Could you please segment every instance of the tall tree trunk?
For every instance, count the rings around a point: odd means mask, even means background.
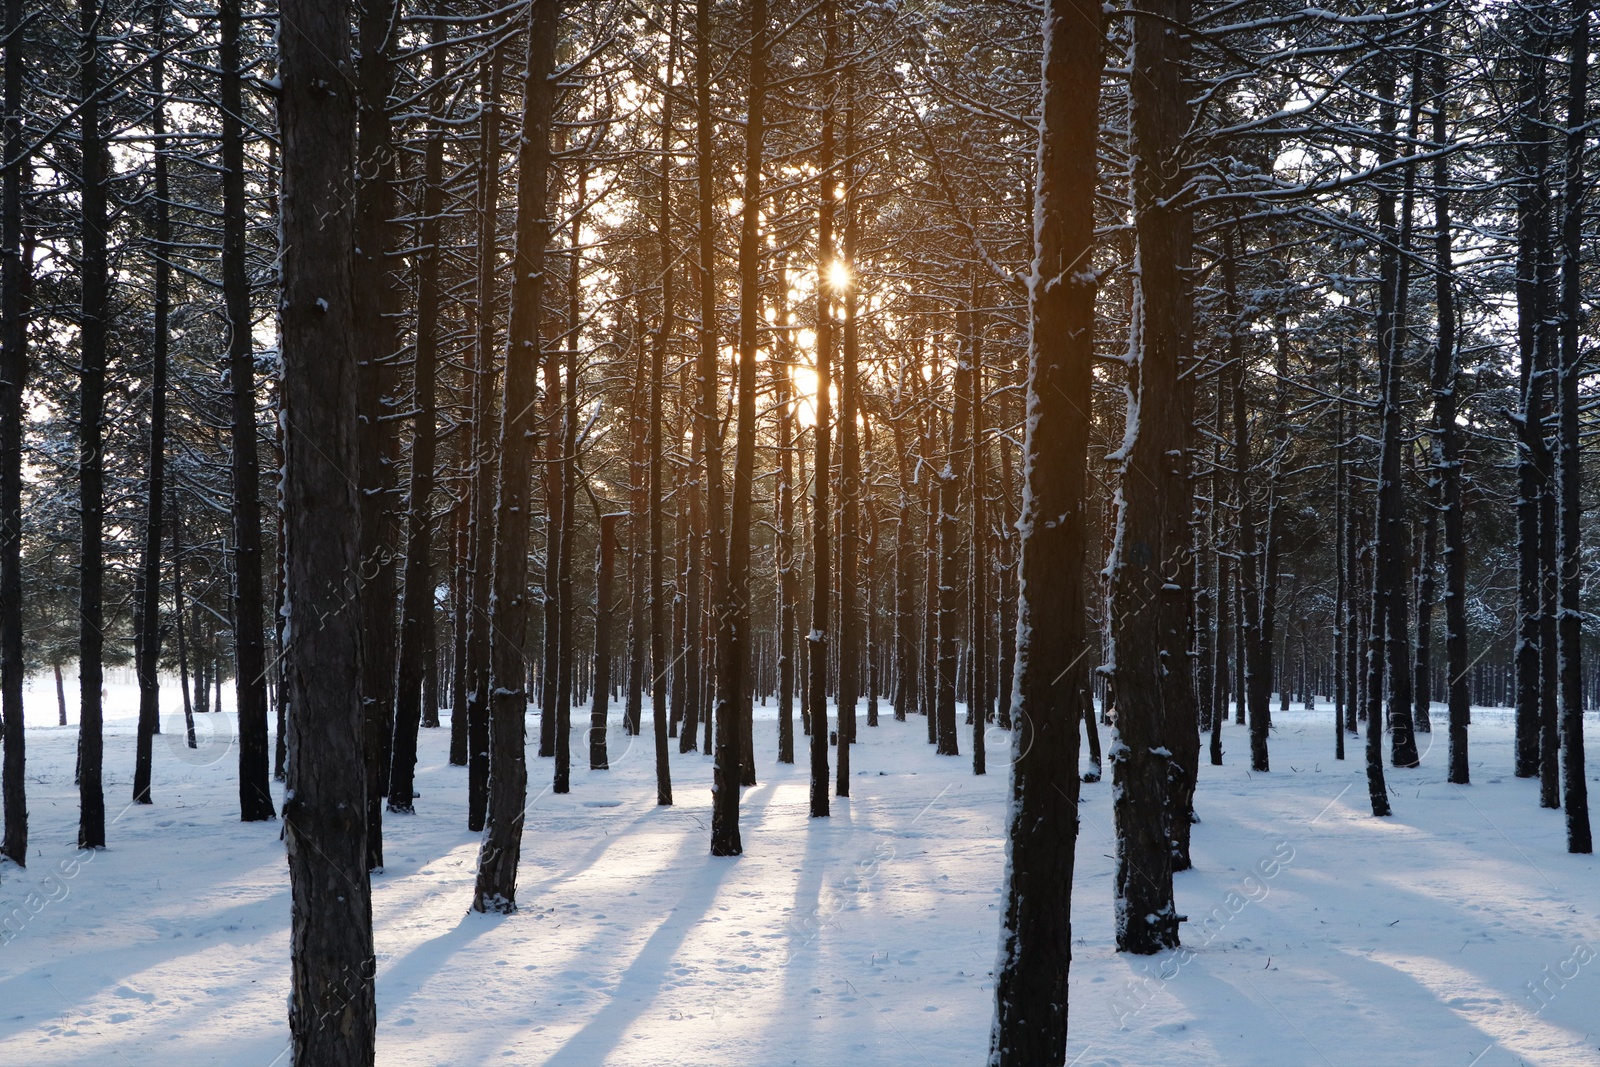
[[[1263,658],[1260,569],[1256,515],[1251,481],[1251,441],[1247,415],[1246,378],[1244,369],[1246,325],[1241,317],[1237,281],[1237,258],[1244,250],[1236,245],[1237,224],[1225,234],[1226,249],[1223,264],[1228,335],[1229,390],[1232,396],[1232,423],[1234,447],[1234,489],[1238,509],[1239,609],[1237,613],[1240,649],[1239,666],[1243,676],[1236,695],[1239,723],[1248,715],[1252,771],[1269,772],[1268,734],[1270,723],[1271,660]]]
[[[417,302],[412,385],[412,434],[399,645],[396,657],[395,718],[387,807],[391,813],[412,813],[418,731],[423,720],[423,678],[434,651],[429,638],[434,616],[433,529],[432,499],[435,482],[436,446],[436,380],[439,348],[440,258],[444,130],[436,121],[427,134],[421,190],[421,220],[417,236]],[[447,23],[439,17],[431,25],[431,75],[435,83],[429,109],[438,116],[445,107]]]
[[[629,559],[628,564],[629,608],[626,697],[624,714],[625,732],[635,736],[641,734],[643,688],[648,648],[646,628],[648,624],[647,584],[648,517],[646,513],[648,495],[646,455],[650,430],[648,424],[648,359],[645,340],[645,320],[642,310],[635,317],[635,341],[633,356],[633,383],[629,406]]]
[[[1516,290],[1521,409],[1516,420],[1519,441],[1517,514],[1518,598],[1518,637],[1515,653],[1515,735],[1514,774],[1521,778],[1540,774],[1542,720],[1541,697],[1541,661],[1540,456],[1543,450],[1542,422],[1543,367],[1547,366],[1549,266],[1548,243],[1550,196],[1548,181],[1549,136],[1546,121],[1546,40],[1537,13],[1530,9],[1521,14],[1524,24],[1518,85],[1518,109],[1516,214],[1518,234]]]
[[[101,10],[98,0],[85,0],[80,6],[80,57],[81,241],[81,293],[78,443],[78,472],[81,528],[79,566],[80,800],[79,849],[105,847],[105,808],[102,787],[102,716],[104,459],[102,454],[107,348],[108,277],[107,272],[107,154],[100,121],[101,99],[100,50]]]
[[[139,693],[133,796],[135,803],[151,803],[151,776],[153,737],[159,730],[159,692],[161,560],[165,472],[165,454],[168,333],[170,310],[170,268],[167,258],[171,237],[169,209],[168,148],[166,143],[165,30],[167,4],[158,2],[153,9],[154,54],[150,66],[151,126],[155,144],[153,178],[155,196],[151,224],[155,252],[153,264],[150,433],[145,487],[146,517],[140,567],[139,605],[137,610],[136,665]]]
[[[1402,364],[1404,346],[1407,266],[1401,251],[1410,241],[1410,196],[1405,194],[1403,217],[1396,219],[1397,197],[1391,176],[1380,177],[1377,192],[1377,221],[1380,238],[1376,330],[1379,389],[1380,453],[1374,518],[1372,608],[1368,641],[1368,717],[1381,712],[1387,674],[1391,759],[1394,767],[1416,767],[1419,761],[1411,720],[1409,634],[1403,469]],[[1397,119],[1395,58],[1385,57],[1379,80],[1379,164],[1393,162]],[[1374,815],[1387,814],[1373,798]]]
[[[1129,111],[1135,251],[1133,318],[1130,328],[1127,412],[1115,540],[1108,564],[1116,698],[1115,731],[1111,745],[1117,854],[1115,885],[1117,950],[1148,955],[1178,945],[1178,920],[1173,899],[1173,823],[1188,819],[1187,798],[1174,771],[1182,742],[1194,721],[1193,683],[1187,662],[1188,493],[1185,424],[1179,375],[1188,337],[1184,279],[1190,216],[1181,200],[1184,175],[1181,140],[1188,123],[1181,54],[1173,27],[1187,23],[1185,0],[1141,0],[1134,22]]]
[[[284,819],[291,888],[292,953],[289,1013],[294,1063],[360,1067],[375,1063],[375,967],[366,845],[364,731],[360,694],[351,683],[361,672],[363,638],[360,606],[349,597],[348,578],[358,566],[360,513],[357,488],[347,476],[357,466],[357,364],[353,331],[353,209],[346,192],[353,172],[356,100],[347,74],[351,67],[350,10],[345,0],[283,0],[279,108],[283,153],[281,309],[286,433],[284,490],[291,638],[289,665],[291,747]]]
[[[956,712],[959,620],[961,551],[965,543],[956,514],[960,504],[962,476],[956,465],[965,448],[970,417],[972,364],[970,349],[970,310],[959,315],[957,334],[966,340],[958,356],[954,385],[954,404],[946,462],[938,474],[938,541],[939,553],[937,607],[938,649],[937,653],[936,750],[939,755],[959,755]]]
[[[571,562],[575,549],[575,491],[579,476],[577,461],[578,405],[577,393],[578,361],[582,319],[581,286],[581,206],[586,198],[587,168],[581,160],[577,165],[575,202],[578,206],[571,221],[569,268],[567,278],[567,321],[565,353],[565,390],[559,460],[560,494],[558,553],[554,577],[559,609],[554,637],[557,650],[553,741],[555,763],[552,791],[560,795],[570,791],[570,736],[575,662],[573,631],[575,603]],[[547,644],[552,635],[546,631]]]
[[[521,135],[519,139],[517,201],[509,328],[506,345],[494,539],[493,594],[491,601],[490,769],[487,823],[479,856],[472,906],[475,911],[509,913],[516,910],[516,880],[527,801],[525,718],[528,704],[525,634],[529,616],[527,562],[530,532],[531,470],[540,362],[540,333],[548,235],[547,200],[559,0],[535,0],[529,14]]]
[[[915,714],[920,706],[919,682],[921,677],[916,608],[916,561],[919,555],[915,530],[917,517],[913,501],[917,491],[913,465],[904,425],[915,413],[902,394],[898,413],[891,423],[895,445],[899,476],[895,556],[895,665],[894,716],[904,722],[908,713]],[[920,368],[912,369],[920,377]]]
[[[1413,650],[1412,677],[1413,721],[1417,732],[1430,733],[1431,727],[1433,610],[1436,593],[1435,573],[1437,550],[1438,504],[1436,487],[1431,485],[1421,504],[1423,509],[1418,556],[1416,642]]]
[[[860,694],[860,664],[863,624],[860,614],[860,565],[862,545],[860,530],[861,460],[857,420],[860,407],[859,345],[857,315],[856,245],[860,236],[854,173],[855,133],[854,70],[847,66],[844,80],[844,140],[839,181],[844,212],[842,269],[838,272],[845,288],[837,294],[843,315],[840,372],[839,444],[840,448],[839,563],[838,731],[839,735],[836,796],[850,796],[851,753],[848,747],[856,741],[856,708]],[[853,32],[846,43],[847,54],[853,52]]]
[[[777,530],[775,546],[778,639],[777,644],[778,664],[778,761],[790,764],[794,762],[795,641],[796,607],[799,596],[799,576],[796,564],[794,516],[794,491],[795,407],[791,375],[795,364],[791,335],[785,330],[778,334],[777,342],[783,358],[774,368],[778,433]],[[787,272],[781,258],[776,283],[780,327],[789,325]]]
[[[806,696],[810,734],[810,817],[829,817],[827,686],[833,558],[832,523],[829,486],[833,427],[832,390],[834,339],[834,303],[836,299],[830,267],[835,256],[834,217],[836,202],[834,107],[836,76],[830,75],[826,85],[818,155],[818,212],[815,320],[814,462],[811,553],[812,579],[811,625],[807,638],[806,664],[809,677]],[[823,0],[825,46],[824,67],[831,71],[837,49],[836,0]]]
[[[493,46],[483,54],[482,115],[477,175],[478,245],[475,336],[473,341],[471,457],[467,470],[470,498],[468,625],[466,653],[468,804],[468,829],[476,833],[484,828],[488,798],[490,756],[489,693],[491,645],[490,586],[492,575],[494,489],[497,468],[494,358],[495,290],[499,261],[496,253],[499,182],[501,51]]]
[[[392,421],[385,418],[394,386],[393,358],[398,346],[395,323],[399,300],[387,257],[394,242],[394,152],[388,102],[394,82],[391,33],[395,19],[395,0],[363,0],[359,18],[359,94],[356,202],[357,294],[355,329],[360,412],[358,481],[362,489],[360,601],[366,642],[360,686],[365,714],[367,777],[368,858],[373,870],[383,867],[382,830],[383,799],[387,793],[394,725],[395,571],[398,526],[394,512],[395,435]]]
[[[21,194],[30,163],[24,158],[22,0],[4,0],[4,89],[0,155],[6,163],[0,181],[0,457],[0,604],[0,715],[3,719],[4,754],[0,780],[0,796],[5,812],[0,854],[25,868],[28,836],[26,801],[23,688],[25,665],[23,657],[21,552],[22,394],[28,370],[24,313],[25,276],[31,267],[22,256]]]
[[[452,642],[451,667],[451,718],[448,754],[449,763],[454,766],[466,766],[468,762],[468,723],[467,710],[469,685],[467,663],[470,601],[472,577],[470,567],[470,517],[473,505],[473,492],[467,477],[471,444],[461,447],[459,437],[476,433],[470,397],[473,378],[469,370],[467,379],[469,398],[467,414],[468,425],[458,438],[457,454],[460,458],[459,491],[453,504],[454,526],[452,541],[451,598]]]
[[[1012,707],[1014,683],[1015,654],[1017,639],[1017,572],[1016,495],[1013,480],[1012,448],[1005,435],[998,435],[996,444],[1000,455],[1001,478],[1000,489],[1003,513],[1000,554],[999,610],[1000,614],[999,631],[1000,647],[997,722],[1001,729],[1013,729]],[[1002,418],[1007,418],[1008,405],[1002,407]]]
[[[1437,331],[1431,377],[1434,407],[1434,464],[1442,511],[1446,662],[1446,698],[1448,702],[1449,759],[1448,781],[1462,785],[1470,783],[1467,728],[1470,711],[1467,673],[1470,668],[1466,608],[1466,549],[1464,525],[1461,434],[1456,393],[1459,372],[1448,157],[1441,153],[1434,159],[1433,170]],[[1443,13],[1435,16],[1432,79],[1433,107],[1432,148],[1436,151],[1448,145],[1447,78],[1443,48],[1445,21]]]
[[[652,345],[649,456],[650,495],[649,500],[651,690],[658,805],[670,805],[672,801],[668,739],[668,694],[669,658],[667,652],[668,624],[664,586],[665,548],[663,537],[664,480],[666,476],[662,437],[668,430],[664,414],[665,362],[674,327],[674,254],[671,236],[671,174],[673,131],[672,94],[674,90],[677,49],[677,3],[672,0],[666,76],[667,93],[663,109],[658,232],[662,303],[660,327]]]
[[[184,709],[187,748],[197,748],[194,720],[194,709],[191,703],[185,620],[185,597],[183,587],[183,550],[181,540],[183,520],[175,491],[173,501],[173,543],[174,615],[181,695]],[[60,672],[58,666],[56,673],[58,691],[60,687]],[[63,704],[61,725],[65,725],[65,710]]]
[[[984,400],[981,318],[978,308],[982,306],[982,293],[974,278],[969,319],[971,338],[968,348],[971,366],[968,377],[972,425],[968,465],[971,503],[971,528],[968,590],[970,603],[968,628],[971,672],[969,711],[972,728],[974,774],[986,774],[985,732],[990,712],[987,696],[988,680],[988,577],[987,534],[985,508],[986,476],[983,406]]]
[[[1085,629],[1087,598],[1083,580],[1087,543],[1087,467],[1095,288],[1093,272],[1074,269],[1092,250],[1098,132],[1098,95],[1103,62],[1102,11],[1098,4],[1044,0],[1043,85],[1035,208],[1036,250],[1029,289],[1031,318],[1020,549],[1017,700],[1000,957],[996,973],[996,1009],[989,1054],[990,1067],[1055,1067],[1065,1062],[1068,1025],[1068,972],[1072,948],[1070,907],[1077,828],[1079,722],[1083,717],[1083,671],[1074,669],[1089,650]]]
[[[942,554],[940,550],[942,514],[941,502],[942,484],[932,464],[938,449],[938,408],[931,400],[938,392],[942,375],[942,362],[935,360],[932,381],[928,381],[919,464],[925,471],[923,495],[924,509],[924,578],[922,602],[922,653],[923,675],[920,685],[923,712],[926,717],[927,742],[936,746],[939,742],[940,657],[939,622]],[[913,375],[913,381],[920,381],[921,375]]]
[[[1335,554],[1335,592],[1333,604],[1335,737],[1336,760],[1346,759],[1344,718],[1349,696],[1347,690],[1346,651],[1350,633],[1347,623],[1350,584],[1346,578],[1350,560],[1346,550],[1348,515],[1346,464],[1345,452],[1346,448],[1345,355],[1341,346],[1337,371],[1338,397],[1335,403],[1335,515],[1333,535]]]
[[[760,211],[768,34],[768,0],[751,0],[750,63],[739,253],[740,301],[737,389],[737,420],[732,501],[728,542],[726,597],[719,610],[717,723],[711,854],[726,857],[743,853],[738,818],[739,788],[745,778],[744,739],[748,718],[751,611],[750,594],[751,520],[754,472],[756,363],[760,326]]]
[[[596,576],[595,660],[589,741],[589,765],[591,770],[609,769],[607,743],[607,720],[612,679],[612,633],[615,603],[614,580],[618,525],[625,513],[613,513],[600,516],[600,538]]]
[[[1226,542],[1223,496],[1221,450],[1224,431],[1224,406],[1227,383],[1220,375],[1216,382],[1213,443],[1211,463],[1214,474],[1211,480],[1210,537],[1211,550],[1215,559],[1213,669],[1212,716],[1210,722],[1209,762],[1216,767],[1223,763],[1222,728],[1227,719],[1231,674],[1230,650],[1234,640],[1231,613],[1233,579]],[[1234,695],[1242,701],[1242,694]]]
[[[239,744],[239,793],[242,821],[270,820],[276,816],[270,790],[261,532],[262,522],[259,492],[258,434],[249,281],[246,256],[247,207],[244,169],[242,63],[239,38],[242,22],[238,0],[221,0],[221,111],[223,164],[222,279],[228,325],[227,343],[231,430],[234,561],[233,606],[236,703]]]
[[[1581,454],[1579,377],[1581,372],[1580,338],[1583,327],[1582,287],[1583,211],[1586,189],[1583,167],[1586,141],[1589,39],[1589,0],[1572,0],[1568,56],[1569,72],[1560,282],[1561,349],[1558,370],[1558,465],[1559,518],[1556,569],[1559,586],[1558,642],[1561,737],[1563,752],[1563,796],[1569,853],[1588,854],[1593,852],[1586,783],[1583,725],[1582,661]]]

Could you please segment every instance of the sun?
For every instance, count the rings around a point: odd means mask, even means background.
[[[828,268],[828,278],[829,286],[835,291],[842,291],[848,289],[851,283],[851,273],[849,267],[841,260],[834,260]]]

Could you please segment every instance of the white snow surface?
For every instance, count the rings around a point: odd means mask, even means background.
[[[973,777],[969,759],[935,756],[921,719],[895,723],[884,701],[880,728],[860,726],[851,799],[834,799],[831,819],[809,819],[806,764],[777,765],[774,707],[758,708],[759,785],[743,792],[741,859],[709,856],[710,760],[671,749],[677,807],[656,807],[651,742],[611,728],[611,771],[585,770],[586,737],[574,736],[573,792],[557,797],[544,788],[552,766],[536,756],[536,716],[529,719],[531,795],[515,916],[468,914],[478,837],[465,829],[465,769],[447,765],[447,728],[422,731],[415,817],[385,816],[387,869],[373,878],[380,1064],[971,1064],[983,1061],[989,1034],[1002,885],[1009,734],[988,732],[989,775]],[[1076,874],[1068,1062],[1090,1064],[1600,1064],[1600,864],[1565,854],[1563,815],[1537,807],[1537,783],[1512,777],[1509,712],[1474,711],[1471,787],[1446,785],[1442,707],[1418,770],[1386,769],[1396,815],[1379,821],[1368,814],[1360,741],[1350,737],[1346,762],[1333,760],[1331,711],[1275,713],[1271,774],[1248,774],[1244,728],[1225,727],[1226,766],[1201,765],[1193,870],[1175,877],[1185,948],[1153,957],[1118,956],[1112,945],[1113,844],[1109,783],[1084,785]],[[174,684],[163,685],[165,735],[157,739],[153,807],[129,807],[136,697],[131,676],[113,671],[105,733],[109,849],[89,855],[75,851],[74,726],[57,727],[53,678],[38,677],[28,688],[29,868],[0,867],[0,1060],[8,1064],[288,1064],[289,887],[279,823],[239,823],[231,713],[200,716],[201,748],[183,748]],[[1589,767],[1600,768],[1599,723],[1589,716]]]

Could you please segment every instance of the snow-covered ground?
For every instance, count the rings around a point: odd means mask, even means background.
[[[527,823],[517,916],[468,915],[476,837],[465,829],[465,771],[447,765],[447,730],[422,731],[417,816],[386,820],[387,870],[374,878],[380,1064],[976,1064],[987,1049],[1002,874],[1007,735],[989,732],[991,774],[975,779],[968,760],[936,757],[920,720],[861,729],[851,793],[826,821],[808,818],[806,767],[777,765],[771,707],[757,725],[761,784],[744,792],[744,857],[725,861],[708,856],[710,761],[672,752],[676,807],[656,807],[650,741],[612,731],[612,771],[580,770],[587,742],[576,736],[572,794],[537,793]],[[1075,887],[1070,1060],[1077,1064],[1598,1064],[1600,1053],[1600,865],[1565,853],[1562,815],[1538,808],[1535,783],[1511,777],[1508,713],[1475,712],[1471,787],[1445,785],[1442,731],[1416,771],[1389,770],[1395,817],[1369,817],[1358,744],[1344,763],[1333,760],[1330,712],[1279,714],[1269,775],[1247,774],[1243,729],[1228,726],[1226,767],[1202,766],[1194,870],[1177,876],[1186,948],[1160,957],[1128,958],[1112,951],[1110,783],[1086,785]],[[56,728],[53,680],[41,677],[28,692],[30,866],[0,872],[0,1060],[9,1064],[287,1064],[288,882],[278,823],[239,824],[231,714],[200,717],[206,740],[190,752],[171,721],[156,747],[155,806],[129,807],[135,692],[124,675],[110,686],[106,749],[109,849],[90,855],[75,851],[74,727]],[[1589,767],[1600,771],[1600,724],[1589,718]],[[533,790],[549,781],[550,763],[531,757]]]

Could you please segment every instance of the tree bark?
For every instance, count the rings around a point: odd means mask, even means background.
[[[674,89],[677,48],[677,3],[671,5],[669,43],[666,70],[667,93],[663,109],[658,232],[662,303],[660,327],[652,345],[649,456],[650,497],[649,501],[651,690],[658,805],[672,805],[668,736],[668,677],[671,669],[667,652],[668,623],[664,585],[665,547],[663,540],[664,480],[666,476],[662,437],[668,430],[664,414],[665,360],[674,329],[674,255],[671,234],[671,173],[673,130],[672,93]]]
[[[146,511],[141,563],[135,660],[139,691],[133,794],[135,803],[151,803],[151,776],[153,740],[159,729],[159,666],[161,642],[160,620],[163,508],[165,501],[165,466],[167,375],[170,305],[170,268],[167,258],[171,237],[169,208],[168,147],[166,143],[165,32],[168,5],[159,2],[153,9],[154,53],[149,71],[152,102],[151,126],[156,145],[153,164],[154,201],[151,222],[154,256],[152,285],[151,408],[145,491]]]
[[[1173,897],[1173,823],[1189,818],[1180,759],[1180,739],[1195,721],[1193,685],[1188,665],[1188,529],[1187,456],[1179,374],[1189,338],[1184,271],[1191,221],[1181,193],[1185,174],[1180,143],[1188,122],[1177,30],[1189,17],[1185,0],[1140,0],[1133,23],[1129,113],[1135,247],[1133,317],[1130,328],[1127,412],[1115,540],[1108,564],[1116,714],[1111,755],[1116,836],[1115,923],[1117,950],[1147,955],[1179,945],[1178,920]]]
[[[3,718],[4,753],[0,779],[0,799],[5,809],[0,854],[25,868],[28,837],[23,689],[25,670],[21,614],[22,596],[21,551],[22,532],[21,481],[23,431],[22,394],[28,371],[24,311],[25,276],[30,269],[22,254],[21,192],[30,165],[23,153],[23,43],[20,29],[24,15],[21,0],[4,0],[4,93],[0,153],[8,164],[0,178],[0,457],[0,604],[0,714]]]
[[[1237,258],[1244,250],[1236,245],[1237,224],[1225,236],[1226,248],[1223,264],[1226,313],[1228,317],[1228,384],[1232,397],[1232,422],[1234,445],[1234,488],[1238,510],[1239,606],[1237,614],[1240,649],[1239,666],[1244,678],[1236,696],[1239,723],[1248,715],[1252,771],[1269,772],[1268,732],[1270,727],[1270,642],[1263,649],[1261,609],[1260,560],[1255,508],[1250,475],[1252,465],[1250,431],[1247,418],[1246,378],[1244,369],[1246,325],[1241,317],[1237,281]]]
[[[239,38],[242,23],[238,0],[223,0],[219,7],[222,32],[220,53],[223,174],[222,277],[228,326],[227,344],[231,429],[234,571],[233,594],[235,678],[239,747],[239,788],[242,822],[275,818],[270,786],[261,532],[262,520],[259,494],[258,434],[249,282],[246,257],[247,208],[244,168],[242,66]]]
[[[941,755],[959,755],[956,705],[960,598],[960,555],[965,543],[957,517],[962,489],[962,476],[956,465],[966,448],[971,399],[970,379],[972,374],[971,353],[965,348],[959,353],[954,385],[954,404],[946,462],[937,475],[938,547],[937,634],[936,752]],[[966,346],[972,341],[970,327],[963,322],[957,326],[957,335],[964,335]],[[969,311],[958,317],[964,320],[971,319]]]
[[[394,172],[396,164],[388,105],[394,82],[391,33],[395,20],[395,0],[363,0],[359,16],[359,92],[356,203],[356,317],[354,321],[360,410],[358,480],[362,489],[360,598],[366,644],[360,686],[365,712],[369,865],[375,870],[383,867],[382,812],[388,785],[395,721],[395,595],[398,528],[393,501],[396,436],[387,415],[395,377],[392,361],[399,343],[395,326],[400,298],[387,259],[394,242]]]
[[[749,80],[739,253],[740,291],[737,390],[737,421],[732,504],[728,542],[726,598],[719,613],[717,723],[711,852],[718,856],[740,855],[743,851],[738,822],[740,786],[746,778],[744,735],[748,724],[750,636],[750,557],[755,438],[756,361],[760,327],[760,213],[768,34],[768,0],[751,0]]]
[[[423,679],[434,650],[429,639],[434,614],[433,521],[431,498],[434,492],[437,445],[436,381],[439,343],[440,261],[444,128],[435,123],[426,136],[420,203],[422,216],[417,235],[417,299],[412,388],[412,433],[399,644],[396,657],[395,722],[386,809],[393,813],[414,813],[413,792],[419,728],[423,722]],[[447,24],[440,18],[431,24],[431,77],[436,81],[429,108],[438,116],[445,106]]]
[[[860,383],[857,311],[856,247],[860,236],[854,171],[855,137],[854,66],[848,66],[842,83],[845,101],[843,154],[838,182],[843,191],[843,292],[837,294],[843,315],[839,373],[840,385],[839,440],[840,453],[839,566],[838,730],[840,738],[835,793],[842,797],[850,796],[851,752],[857,733],[856,712],[861,686],[862,621],[860,611],[860,564],[863,544],[860,532],[861,461],[858,424]],[[852,33],[846,43],[847,54],[854,52]]]
[[[1556,567],[1559,590],[1558,638],[1560,711],[1563,760],[1562,802],[1565,810],[1568,853],[1593,853],[1585,774],[1582,660],[1581,454],[1579,381],[1581,370],[1583,216],[1586,187],[1583,169],[1586,138],[1589,40],[1589,0],[1572,0],[1568,59],[1569,73],[1561,253],[1561,343],[1558,370],[1558,465],[1559,522]]]
[[[1434,464],[1442,510],[1447,702],[1449,742],[1448,781],[1464,785],[1470,782],[1467,727],[1470,710],[1467,673],[1470,668],[1466,608],[1466,550],[1464,524],[1461,440],[1456,392],[1459,372],[1448,157],[1441,154],[1433,162],[1433,171],[1437,331],[1431,377],[1434,406]],[[1442,45],[1445,23],[1443,14],[1435,15],[1432,81],[1433,104],[1432,147],[1436,150],[1448,144],[1447,81]]]
[[[1549,137],[1546,122],[1546,41],[1536,13],[1530,8],[1521,15],[1524,23],[1518,84],[1518,177],[1516,193],[1517,238],[1516,291],[1521,409],[1515,416],[1518,440],[1517,552],[1518,560],[1518,638],[1515,649],[1515,776],[1532,777],[1540,773],[1542,720],[1541,697],[1541,661],[1540,456],[1542,452],[1543,378],[1550,338],[1546,302],[1550,286],[1548,244],[1550,193],[1548,182]]]
[[[794,354],[791,335],[786,329],[778,334],[778,345],[783,357],[774,368],[778,433],[777,526],[775,552],[778,638],[777,642],[778,668],[778,760],[782,763],[794,764],[795,641],[796,607],[799,596],[799,578],[796,562],[794,511],[795,400],[792,385]],[[789,280],[781,259],[776,281],[780,327],[788,327],[790,320],[787,299]]]
[[[1020,541],[1016,724],[1008,823],[1009,842],[994,1019],[989,1056],[990,1067],[1055,1067],[1065,1062],[1068,1030],[1068,973],[1072,949],[1070,904],[1077,828],[1079,722],[1083,717],[1083,671],[1074,667],[1090,651],[1086,638],[1087,465],[1095,288],[1093,272],[1079,268],[1093,247],[1100,79],[1103,63],[1102,9],[1098,4],[1044,0],[1043,94],[1035,199],[1036,250],[1029,289],[1031,319]]]
[[[375,1062],[374,954],[364,808],[366,794],[362,704],[352,680],[359,677],[363,650],[361,610],[350,580],[358,565],[360,511],[357,490],[347,475],[356,464],[357,370],[353,336],[353,210],[346,191],[354,171],[355,99],[347,74],[351,67],[350,12],[345,0],[283,0],[279,105],[283,152],[281,307],[286,433],[284,492],[290,625],[290,755],[284,821],[291,886],[291,992],[289,1008],[294,1064],[364,1067]]]
[[[600,516],[600,539],[596,578],[595,661],[589,742],[589,765],[591,770],[609,769],[607,741],[609,699],[612,685],[612,633],[615,603],[614,578],[618,523],[625,513],[612,513]]]
[[[106,845],[104,796],[102,791],[103,573],[104,468],[102,423],[104,418],[109,278],[107,274],[107,154],[100,121],[101,97],[100,49],[101,9],[98,0],[85,0],[80,6],[79,60],[80,64],[81,238],[81,296],[78,437],[78,469],[80,512],[79,669],[80,700],[79,749],[80,818],[78,848],[102,848]]]
[[[828,752],[827,674],[833,565],[832,524],[829,490],[833,417],[831,397],[834,338],[834,293],[830,268],[835,253],[834,238],[835,186],[834,77],[830,75],[827,85],[818,155],[816,300],[814,322],[815,345],[814,442],[811,561],[813,582],[810,626],[806,647],[806,666],[809,677],[806,695],[810,735],[810,814],[813,818],[830,816]],[[823,11],[825,41],[824,68],[831,70],[837,49],[836,0],[824,0]]]
[[[489,780],[489,683],[491,650],[490,587],[492,576],[494,486],[497,470],[494,347],[494,300],[498,260],[496,253],[499,182],[501,51],[495,46],[484,53],[481,136],[478,154],[478,261],[472,377],[472,441],[468,475],[470,494],[468,625],[466,656],[468,803],[468,829],[474,832],[483,830],[486,815]]]
[[[516,224],[500,437],[494,539],[493,596],[490,602],[491,665],[490,766],[487,824],[479,856],[472,906],[475,911],[509,913],[516,910],[516,879],[527,800],[525,719],[528,705],[525,635],[529,615],[527,565],[531,502],[531,468],[540,362],[540,337],[548,230],[547,201],[559,0],[535,0],[530,10],[523,99],[523,123],[519,143]]]

